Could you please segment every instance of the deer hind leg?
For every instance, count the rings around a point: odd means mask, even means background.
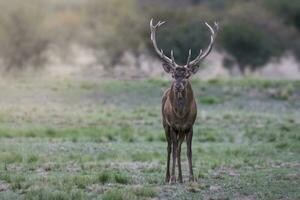
[[[188,134],[186,139],[187,147],[187,154],[189,169],[189,181],[194,181],[193,169],[192,164],[192,141],[193,133],[193,129],[192,127]]]
[[[171,132],[172,148],[172,168],[170,181],[169,183],[171,184],[176,183],[175,169],[176,165],[177,149],[177,138],[175,130],[172,128],[171,127],[170,134]]]
[[[170,180],[170,158],[172,145],[170,131],[170,127],[168,126],[165,127],[165,131],[166,139],[168,144],[167,145],[167,163],[166,172],[165,181],[167,184]]]
[[[178,179],[179,183],[182,183],[183,182],[182,177],[181,162],[181,146],[184,140],[185,134],[181,133],[183,134],[179,134],[178,139],[177,154],[178,170]]]

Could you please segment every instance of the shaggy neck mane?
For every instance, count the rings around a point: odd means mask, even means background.
[[[171,87],[171,92],[170,97],[172,105],[173,111],[176,115],[178,117],[182,118],[186,116],[186,115],[189,111],[189,106],[192,102],[193,98],[193,92],[190,83],[188,82],[184,90],[180,93],[175,92],[174,86],[174,82]]]

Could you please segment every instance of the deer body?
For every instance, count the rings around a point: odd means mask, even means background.
[[[171,88],[165,91],[165,92],[162,99],[162,108],[163,124],[169,126],[178,131],[185,131],[190,129],[193,125],[196,118],[197,112],[196,102],[195,101],[192,88],[190,84],[191,83],[188,83],[188,87],[183,91],[183,93],[182,97],[180,97],[176,96],[176,91],[174,90],[174,86],[172,83]]]
[[[178,148],[173,148],[173,160],[172,175],[171,182],[175,182],[176,179],[174,175],[175,173],[175,169],[176,157],[178,160],[178,166],[179,172],[178,176],[179,182],[182,182],[181,161],[180,159],[181,145],[186,137],[187,145],[187,153],[189,165],[190,180],[193,180],[192,159],[192,153],[191,149],[193,129],[193,125],[195,121],[197,113],[197,108],[192,89],[189,82],[186,89],[181,92],[184,93],[179,96],[178,95],[174,88],[174,84],[172,84],[170,89],[166,90],[163,96],[162,101],[162,107],[163,125],[165,132],[168,144],[168,155],[166,175],[165,181],[168,182],[170,181],[170,157],[172,146]]]
[[[150,23],[151,35],[151,40],[156,52],[163,62],[163,67],[166,73],[172,74],[173,82],[170,88],[165,91],[162,100],[162,113],[163,125],[165,132],[167,143],[167,165],[165,181],[172,183],[176,182],[175,169],[177,160],[178,172],[178,178],[179,182],[182,182],[181,160],[181,146],[185,138],[186,139],[189,170],[189,180],[192,181],[194,180],[192,164],[192,148],[193,126],[195,122],[197,114],[197,108],[196,103],[191,85],[189,81],[189,77],[197,72],[199,68],[199,63],[210,53],[216,37],[215,30],[209,25],[205,23],[211,32],[210,44],[204,53],[200,49],[199,55],[194,60],[190,61],[191,57],[191,51],[190,49],[186,65],[182,66],[176,64],[173,54],[171,50],[171,58],[164,55],[163,51],[158,49],[156,42],[156,29],[165,23],[163,22],[159,22],[155,25],[153,25],[153,19]],[[172,154],[172,169],[170,174],[170,166],[171,152]],[[218,30],[218,24],[214,23],[217,30]]]

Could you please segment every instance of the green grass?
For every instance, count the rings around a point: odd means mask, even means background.
[[[9,164],[11,163],[22,162],[22,155],[18,154],[20,153],[12,152],[1,152],[0,155],[0,161],[3,163]]]
[[[16,82],[16,88],[1,84],[0,125],[0,199],[107,199],[234,199],[300,199],[300,173],[300,81],[271,81],[247,79],[235,80],[213,80],[206,82],[193,80],[192,84],[198,104],[198,116],[194,127],[193,150],[194,173],[198,181],[188,184],[188,170],[185,144],[183,144],[182,155],[184,184],[170,185],[164,183],[166,156],[166,143],[161,123],[160,102],[162,91],[168,87],[169,81],[157,79],[128,81],[111,80],[99,81],[75,81],[68,79],[59,81],[43,81],[38,86],[29,80],[24,80],[20,83]],[[24,104],[11,103],[21,98]],[[31,98],[36,94],[40,94],[35,98]]]
[[[152,188],[148,186],[149,187],[137,187],[132,189],[132,191],[135,195],[139,197],[143,197],[154,198],[156,195],[156,191]]]
[[[103,195],[102,199],[105,200],[133,200],[138,199],[135,196],[127,191],[119,189],[113,189],[108,191]]]

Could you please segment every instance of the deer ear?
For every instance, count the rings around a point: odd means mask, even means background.
[[[173,67],[171,66],[167,63],[163,63],[163,68],[166,73],[171,73],[173,71]]]
[[[190,73],[192,74],[196,74],[197,73],[199,69],[199,65],[193,65],[195,66],[191,66],[188,68]]]

